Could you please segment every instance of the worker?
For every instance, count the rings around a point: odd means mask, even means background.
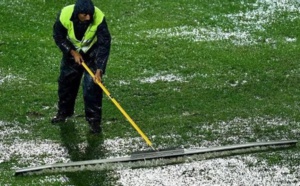
[[[59,13],[53,27],[53,37],[56,44],[62,52],[62,57],[60,67],[60,74],[58,78],[58,110],[56,115],[51,120],[52,124],[65,122],[67,118],[72,116],[74,112],[75,101],[77,96],[82,77],[83,77],[83,94],[85,114],[85,119],[89,124],[90,132],[93,134],[99,134],[102,130],[101,124],[102,114],[102,104],[103,90],[94,82],[101,81],[105,72],[110,52],[111,37],[104,14],[100,9],[95,6],[91,0],[77,0],[75,4],[64,7]],[[94,78],[87,73],[81,64],[84,61],[94,73]]]

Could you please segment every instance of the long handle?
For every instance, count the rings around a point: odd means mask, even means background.
[[[98,84],[105,93],[115,105],[125,117],[135,129],[141,136],[152,149],[155,150],[152,145],[152,143],[148,138],[141,130],[137,125],[126,112],[116,100],[116,99],[113,98],[110,93],[107,89],[101,82],[97,81],[96,83]],[[86,64],[85,62],[82,62],[82,65],[91,76],[92,77],[94,78],[94,74],[93,73]]]

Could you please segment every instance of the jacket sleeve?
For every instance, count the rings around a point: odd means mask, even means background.
[[[105,73],[106,65],[107,64],[110,52],[111,42],[111,37],[105,18],[104,18],[101,24],[98,26],[97,31],[97,45],[98,47],[96,49],[96,61],[97,69],[101,69],[103,74]]]
[[[55,22],[53,26],[53,38],[56,44],[64,54],[68,54],[69,53],[71,49],[75,49],[75,48],[71,42],[67,39],[67,30],[62,24],[59,19],[60,15],[60,13],[59,13]]]

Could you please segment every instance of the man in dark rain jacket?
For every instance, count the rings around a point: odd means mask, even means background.
[[[83,92],[85,111],[85,117],[89,124],[91,133],[98,134],[101,132],[102,102],[103,93],[100,87],[94,82],[97,80],[101,81],[105,71],[110,51],[111,38],[103,12],[101,10],[94,6],[91,0],[77,0],[75,5],[70,5],[65,7],[61,10],[53,27],[53,37],[56,44],[63,53],[60,70],[60,75],[58,79],[58,111],[55,117],[52,118],[51,122],[56,123],[65,122],[67,118],[74,114],[74,110],[75,102],[83,74],[84,74],[83,83]],[[95,77],[94,79],[86,72],[81,64],[83,61],[88,65],[91,70],[95,72]]]

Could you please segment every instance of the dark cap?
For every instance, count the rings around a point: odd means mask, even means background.
[[[84,14],[88,14],[92,16],[93,15],[95,10],[93,2],[90,0],[77,0],[75,4],[74,11],[75,14],[80,14],[80,13]]]

